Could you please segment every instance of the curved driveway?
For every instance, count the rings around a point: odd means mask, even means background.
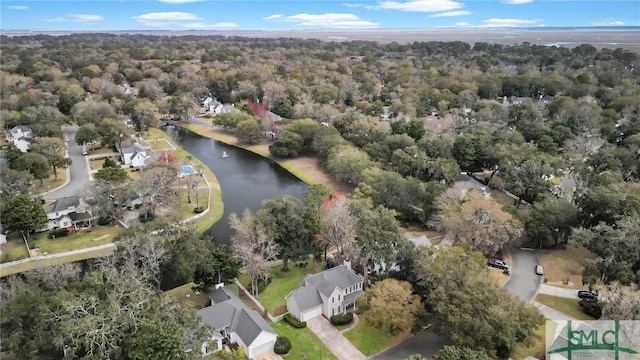
[[[531,250],[514,249],[510,251],[512,264],[511,265],[511,276],[504,288],[514,295],[518,296],[522,300],[527,302],[533,299],[537,293],[542,280],[542,276],[535,274],[535,266],[538,265],[538,258],[535,252]]]
[[[88,164],[85,158],[82,154],[82,146],[75,144],[75,135],[78,129],[78,126],[66,126],[65,131],[66,135],[69,139],[68,146],[68,154],[72,161],[69,171],[70,180],[67,184],[57,189],[42,195],[43,198],[47,200],[54,200],[75,195],[80,195],[87,188],[90,183]],[[58,169],[58,171],[66,171],[66,169]]]

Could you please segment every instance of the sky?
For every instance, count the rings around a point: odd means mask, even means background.
[[[59,30],[91,31],[110,30],[291,30],[315,29],[460,28],[550,27],[567,26],[640,26],[640,0],[617,1],[529,0],[385,0],[375,1],[342,0],[236,1],[182,0],[88,0],[60,1],[42,0],[20,1],[2,0],[0,4],[0,29]]]

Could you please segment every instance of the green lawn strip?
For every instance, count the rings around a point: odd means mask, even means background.
[[[159,129],[155,128],[151,128],[147,133],[145,140],[164,139],[173,145],[177,150],[171,151],[178,161],[182,161],[191,155],[191,162],[200,166],[202,172],[210,185],[211,189],[210,201],[211,205],[208,213],[193,222],[196,226],[199,232],[203,232],[207,230],[221,219],[224,210],[224,206],[222,200],[222,194],[220,186],[214,173],[201,161],[185,151],[177,144],[170,139],[166,133]],[[202,206],[206,206],[207,200],[206,196],[204,196],[200,199]],[[192,208],[190,216],[194,215]],[[167,144],[163,141],[157,141],[161,143]],[[202,186],[207,186],[203,181]]]
[[[540,359],[544,358],[545,350],[545,341],[546,325],[542,323],[536,330],[537,339],[531,346],[520,345],[514,349],[514,350],[510,355],[511,358],[516,359],[524,359],[530,356]]]
[[[31,189],[32,194],[37,195],[53,190],[63,185],[66,181],[66,174],[67,168],[58,168],[57,170],[58,180],[56,180],[51,169],[50,174],[47,179],[43,179],[42,186],[39,180],[34,180],[33,185]]]
[[[119,227],[101,227],[92,227],[90,231],[82,230],[64,237],[53,239],[47,238],[48,232],[40,233],[35,235],[28,241],[31,248],[39,248],[42,255],[65,252],[90,247],[106,244],[112,242],[112,239],[123,229]]]
[[[0,258],[0,263],[9,262],[29,257],[29,255],[25,244],[20,235],[16,236],[9,236],[5,244],[0,245],[0,250],[2,254]]]
[[[194,310],[199,310],[205,307],[209,304],[209,297],[207,292],[201,292],[196,294],[192,289],[195,284],[192,282],[188,283],[170,290],[166,291],[166,294],[174,298],[185,307],[190,308]]]
[[[307,360],[318,359],[327,360],[336,358],[315,335],[307,328],[298,329],[293,327],[285,321],[276,322],[271,324],[272,328],[277,332],[278,336],[288,337],[291,342],[292,346],[290,353],[283,356],[283,359],[288,360]]]
[[[575,318],[579,320],[595,320],[594,318],[583,312],[579,304],[579,300],[554,296],[545,294],[538,294],[534,300],[538,302]]]
[[[113,248],[108,249],[100,249],[87,252],[84,253],[58,257],[52,259],[38,260],[15,265],[0,269],[0,277],[6,276],[52,265],[79,261],[83,260],[111,255],[113,252]]]
[[[344,333],[344,336],[357,348],[366,356],[371,356],[381,351],[394,344],[406,335],[405,334],[401,334],[394,336],[390,334],[386,331],[375,327],[368,322],[367,317],[367,313],[359,314],[360,320],[356,327]]]
[[[311,263],[307,263],[306,267],[300,268],[295,265],[300,262],[289,262],[290,271],[286,272],[281,271],[282,265],[277,265],[271,268],[271,281],[265,289],[258,294],[258,299],[263,306],[268,310],[270,314],[275,315],[275,309],[280,306],[285,304],[285,296],[300,286],[300,283],[307,274],[316,273],[323,270],[323,264],[316,264],[315,269],[312,269]],[[239,281],[249,290],[250,278],[247,274],[239,277]]]

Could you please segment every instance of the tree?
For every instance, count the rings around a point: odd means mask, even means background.
[[[459,208],[459,212],[451,211],[443,214],[443,227],[455,234],[454,244],[459,244],[463,243],[468,244],[475,250],[480,251],[489,257],[494,254],[510,241],[519,238],[522,232],[522,227],[520,223],[512,217],[512,215],[502,210],[500,205],[490,198],[486,197],[482,194],[473,191],[466,194],[465,198]]]
[[[174,167],[159,164],[154,166],[146,168],[136,180],[131,184],[130,188],[142,202],[142,207],[145,219],[150,215],[154,214],[156,209],[172,200],[175,195],[172,185],[177,179]]]
[[[98,139],[99,135],[98,131],[95,125],[91,123],[87,123],[80,126],[77,131],[75,137],[76,144],[81,145],[81,146],[90,143],[95,140]]]
[[[362,171],[367,168],[376,166],[376,163],[370,160],[368,155],[364,151],[349,145],[334,147],[330,152],[327,163],[327,168],[329,172],[339,180],[354,184],[356,184],[360,181]]]
[[[129,178],[128,174],[126,170],[119,167],[104,167],[98,170],[95,174],[93,179],[113,182],[124,182]]]
[[[215,125],[222,126],[226,132],[229,129],[235,129],[239,123],[248,120],[260,121],[255,117],[247,113],[236,111],[232,112],[220,114],[215,116],[212,122]]]
[[[391,129],[393,134],[406,134],[413,138],[413,139],[417,141],[421,139],[425,135],[426,131],[424,127],[424,123],[420,120],[414,119],[416,120],[402,120],[391,123]]]
[[[602,319],[611,320],[640,320],[640,292],[635,284],[628,286],[624,286],[617,282],[614,282],[599,289],[598,296],[598,301],[603,305],[602,312]]]
[[[1,217],[3,225],[7,232],[20,232],[25,240],[29,239],[31,233],[44,228],[48,222],[47,216],[42,206],[40,199],[36,198],[32,199],[27,194],[23,193],[16,196],[3,203]]]
[[[174,119],[178,118],[178,121],[189,121],[195,113],[196,109],[196,105],[192,98],[188,96],[185,95],[181,96],[172,96],[169,101],[170,108],[169,109],[170,113],[173,115]]]
[[[256,215],[257,220],[268,232],[270,237],[278,246],[279,250],[279,254],[283,261],[282,272],[289,271],[288,263],[290,259],[295,259],[307,254],[310,252],[314,233],[309,232],[304,220],[305,207],[302,201],[289,195],[282,195],[274,199],[263,200],[261,208]]]
[[[328,247],[335,247],[341,257],[348,257],[351,255],[358,255],[358,250],[354,247],[357,234],[357,220],[349,208],[347,199],[344,194],[334,194],[323,201],[320,210],[320,231],[316,237],[316,242],[325,249],[325,260]]]
[[[563,199],[547,196],[541,201],[535,203],[532,210],[525,223],[525,234],[529,240],[535,242],[536,246],[540,248],[545,247],[556,247],[561,244],[567,244],[573,228],[578,225],[577,209],[567,201]]]
[[[62,90],[57,106],[60,112],[66,115],[71,115],[71,110],[75,104],[81,101],[86,97],[86,93],[82,87],[78,84],[72,83]]]
[[[289,130],[285,130],[269,147],[269,151],[272,155],[280,157],[294,157],[300,154],[303,148],[304,144],[303,138],[298,134]]]
[[[0,195],[10,198],[22,193],[27,193],[32,184],[33,184],[34,176],[25,170],[16,170],[4,167],[0,169]]]
[[[400,281],[393,279],[385,279],[375,284],[367,293],[370,298],[370,307],[368,319],[372,322],[373,326],[383,329],[394,335],[412,328],[419,314],[424,311],[423,305],[420,301],[419,296],[413,295],[411,284],[405,281]]]
[[[438,357],[439,360],[491,360],[491,358],[486,352],[479,350],[474,350],[470,348],[466,347],[448,346],[445,345],[443,349],[439,352]]]
[[[549,176],[552,174],[552,169],[543,159],[526,156],[522,157],[514,156],[503,161],[500,166],[500,172],[505,184],[506,189],[518,196],[516,208],[520,206],[522,200],[532,203],[537,199],[540,194],[550,190]]]
[[[236,130],[236,134],[241,142],[249,144],[256,144],[260,142],[264,137],[264,130],[259,122],[255,120],[245,120],[238,123]]]
[[[129,359],[134,360],[178,360],[187,359],[187,354],[184,350],[182,331],[181,327],[177,324],[168,320],[153,319],[155,320],[145,320],[139,326],[139,328],[132,338],[128,340],[130,350],[128,354]]]
[[[65,144],[61,139],[44,137],[39,139],[31,145],[31,150],[44,156],[53,170],[55,180],[58,180],[57,173],[57,168],[61,167],[65,168],[71,165],[72,161],[71,159],[65,157]]]
[[[147,127],[154,126],[157,122],[157,118],[158,108],[156,104],[148,99],[141,99],[135,102],[132,113],[131,112],[132,119],[136,124],[139,131],[146,131]]]
[[[425,166],[427,175],[429,180],[443,182],[446,184],[450,185],[454,183],[460,179],[461,175],[461,171],[460,167],[456,161],[452,159],[442,158],[438,158],[436,159],[427,161]]]
[[[78,125],[97,124],[105,118],[117,118],[114,108],[109,103],[103,102],[96,102],[92,100],[87,100],[75,104],[71,111],[71,115]]]
[[[491,144],[488,134],[480,133],[476,133],[472,134],[463,134],[455,138],[453,146],[453,156],[460,166],[460,168],[466,171],[476,172],[481,171],[484,167],[486,162],[485,160],[486,156],[485,156]]]
[[[19,156],[12,165],[16,170],[23,171],[28,171],[32,175],[34,179],[40,180],[40,184],[43,185],[43,180],[49,178],[49,164],[46,157],[38,153],[32,152],[28,152],[30,153],[25,153]]]
[[[303,142],[303,148],[305,151],[311,149],[314,137],[316,133],[320,130],[321,126],[318,121],[310,119],[300,119],[294,121],[287,127],[287,131],[290,131],[300,135]]]
[[[202,263],[198,264],[194,277],[194,281],[202,291],[212,287],[216,284],[224,283],[233,279],[240,274],[240,264],[232,258],[232,254],[229,253],[225,245],[214,246],[213,249]]]
[[[268,280],[271,274],[268,261],[275,259],[278,253],[278,245],[268,236],[268,230],[258,223],[250,210],[245,209],[240,219],[237,214],[233,213],[229,216],[229,222],[231,229],[235,231],[231,238],[231,251],[235,260],[244,266],[246,271],[251,278],[252,295],[257,296],[258,292],[258,284],[260,280],[264,281]]]

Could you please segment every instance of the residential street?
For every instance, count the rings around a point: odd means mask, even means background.
[[[508,291],[517,296],[522,300],[526,302],[534,298],[538,291],[538,289],[542,280],[542,276],[535,274],[535,266],[538,265],[538,257],[534,251],[518,249],[514,249],[510,251],[511,261],[511,274],[510,278],[504,287]]]
[[[375,360],[390,360],[405,359],[414,354],[420,354],[425,358],[431,358],[439,352],[447,343],[446,339],[434,333],[431,329],[426,329],[410,337],[406,340],[371,357],[368,359]]]
[[[67,126],[65,129],[66,135],[69,139],[68,146],[69,157],[73,160],[69,170],[69,182],[65,185],[55,190],[49,192],[42,195],[45,200],[53,200],[80,194],[86,189],[90,182],[89,176],[88,165],[82,153],[82,146],[75,144],[75,135],[78,129],[78,126]],[[58,169],[58,171],[66,171],[66,169]]]

